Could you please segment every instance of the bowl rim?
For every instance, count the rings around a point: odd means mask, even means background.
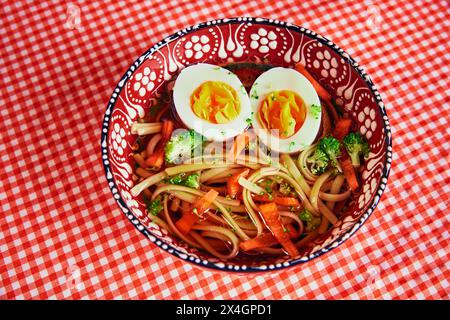
[[[392,163],[392,140],[391,129],[384,104],[377,89],[363,68],[346,52],[327,38],[308,29],[294,24],[273,19],[260,17],[243,17],[236,17],[205,21],[178,31],[158,42],[141,54],[127,70],[116,85],[110,98],[102,121],[101,147],[102,161],[106,178],[110,189],[116,202],[123,213],[139,231],[158,247],[179,259],[183,260],[208,271],[222,271],[236,273],[251,273],[280,271],[310,261],[339,246],[354,234],[364,223],[373,212],[385,190]],[[295,259],[291,261],[277,264],[269,264],[261,266],[244,266],[222,262],[223,267],[219,267],[217,264],[204,259],[198,259],[184,252],[165,242],[149,232],[131,212],[119,192],[111,172],[109,163],[108,138],[111,115],[116,104],[117,98],[130,78],[147,57],[174,40],[198,30],[217,25],[235,24],[249,22],[255,24],[282,27],[308,36],[320,42],[332,50],[352,66],[352,67],[365,82],[372,94],[382,116],[383,129],[385,134],[385,158],[382,172],[377,189],[372,195],[372,200],[369,206],[357,221],[354,226],[346,231],[320,250],[305,257]]]

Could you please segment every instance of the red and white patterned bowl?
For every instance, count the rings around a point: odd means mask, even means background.
[[[133,63],[114,89],[105,112],[101,139],[102,157],[107,180],[114,197],[127,218],[152,242],[162,249],[180,258],[198,265],[214,269],[243,272],[275,270],[308,261],[338,246],[352,235],[364,222],[374,210],[386,185],[392,159],[391,132],[384,105],[379,94],[368,75],[350,56],[331,41],[305,28],[274,20],[244,17],[210,21],[181,30],[159,42],[143,54]],[[310,73],[326,88],[359,126],[359,130],[369,141],[371,152],[362,172],[362,190],[336,226],[309,245],[300,258],[266,258],[234,263],[220,261],[208,255],[186,246],[148,219],[145,213],[145,207],[141,198],[131,196],[130,191],[134,184],[132,177],[134,165],[132,157],[127,156],[132,152],[131,148],[136,138],[130,131],[131,124],[139,117],[143,117],[152,105],[153,98],[159,95],[164,85],[185,67],[198,62],[205,62],[220,65],[236,62],[248,62],[266,64],[274,66],[293,67],[295,63],[302,62]]]

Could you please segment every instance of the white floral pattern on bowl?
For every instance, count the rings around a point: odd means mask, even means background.
[[[113,130],[111,134],[112,144],[113,148],[117,151],[118,154],[122,156],[126,147],[127,143],[125,139],[125,135],[126,135],[124,128],[121,128],[118,123],[114,123]]]
[[[329,75],[333,78],[337,78],[337,72],[338,62],[336,58],[331,56],[330,52],[326,49],[323,51],[317,51],[316,54],[316,58],[313,62],[313,67],[320,70],[320,74],[325,78],[329,76]]]
[[[155,81],[157,77],[156,73],[149,68],[150,67],[145,67],[143,71],[136,74],[134,77],[136,81],[133,85],[133,90],[139,94],[139,96],[144,97],[148,91],[150,92],[155,86],[154,80]]]
[[[268,31],[264,28],[259,28],[257,32],[258,33],[252,33],[250,37],[251,37],[250,48],[255,49],[259,49],[257,50],[261,53],[265,53],[269,52],[269,49],[276,49],[277,47],[277,35],[272,31],[266,32]]]
[[[186,42],[184,46],[185,50],[185,56],[188,58],[194,57],[195,59],[199,59],[203,57],[203,55],[207,53],[211,50],[211,46],[209,44],[209,39],[206,35],[202,35],[200,36],[194,35],[187,41]]]

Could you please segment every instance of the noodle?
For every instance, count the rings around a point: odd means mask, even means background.
[[[306,195],[309,196],[311,189],[304,178],[301,174],[294,162],[290,156],[286,154],[282,154],[284,155],[281,155],[281,158],[285,164],[289,172],[298,183],[301,188]]]
[[[136,122],[132,124],[131,129],[131,133],[133,134],[137,134],[141,136],[143,135],[147,135],[156,133],[160,132],[162,127],[162,123],[158,122],[159,123],[140,123]]]
[[[331,173],[332,172],[327,172],[323,174],[315,181],[315,182],[311,190],[310,198],[311,204],[317,212],[319,210],[318,202],[319,198],[319,193],[322,186],[325,181],[330,177]]]
[[[150,140],[147,145],[146,150],[146,154],[149,155],[153,153],[156,146],[160,140],[161,140],[162,136],[161,134],[155,134]]]
[[[170,227],[171,230],[182,240],[188,244],[196,248],[200,248],[200,247],[195,240],[192,240],[186,236],[183,235],[177,228],[173,222],[169,214],[167,206],[167,196],[165,196],[163,202],[163,212],[166,219],[166,221]]]
[[[166,177],[166,173],[164,171],[158,173],[151,176],[150,176],[138,184],[134,186],[131,190],[131,194],[134,196],[138,196],[143,190],[148,188],[153,185],[156,184]]]

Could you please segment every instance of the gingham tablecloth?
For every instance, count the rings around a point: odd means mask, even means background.
[[[449,76],[450,54],[450,4],[446,1],[276,1],[262,3],[258,1],[124,1],[69,1],[3,1],[0,5],[0,124],[0,297],[10,299],[100,298],[205,299],[293,299],[389,298],[449,299],[449,228],[450,178],[449,174],[450,102]],[[384,100],[393,129],[394,160],[388,186],[375,212],[358,232],[338,248],[312,261],[272,275],[248,277],[200,270],[173,257],[153,245],[125,218],[113,199],[106,182],[100,157],[100,134],[102,117],[111,92],[123,73],[136,58],[154,43],[177,30],[202,21],[233,16],[260,16],[279,19],[307,27],[331,39],[361,63],[372,77]]]

